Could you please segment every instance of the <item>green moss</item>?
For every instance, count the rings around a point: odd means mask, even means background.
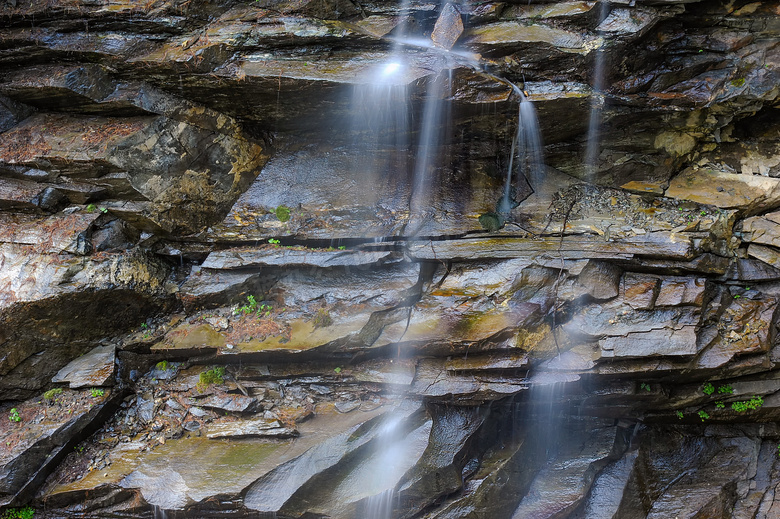
[[[285,206],[279,206],[275,209],[275,213],[278,219],[283,223],[289,221],[291,214],[290,209]]]
[[[162,371],[168,370],[169,364],[167,360],[164,360],[159,362],[156,365],[156,369]]]
[[[199,377],[199,381],[198,386],[202,389],[214,384],[221,384],[224,382],[224,378],[226,371],[225,367],[220,366],[206,371],[202,372]]]
[[[327,327],[333,324],[333,321],[328,310],[324,308],[318,309],[313,321],[314,327],[317,328],[323,327]]]
[[[57,396],[59,395],[64,391],[60,388],[54,388],[49,390],[44,393],[43,398],[48,401],[52,401]]]
[[[5,511],[2,516],[2,519],[33,519],[35,514],[34,508],[28,506],[21,508],[10,508]]]
[[[737,78],[731,81],[731,85],[738,88],[744,86],[746,82],[746,78]]]

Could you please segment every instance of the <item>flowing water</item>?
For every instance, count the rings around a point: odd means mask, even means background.
[[[591,82],[593,92],[591,96],[590,109],[585,156],[584,160],[585,164],[586,180],[593,183],[597,178],[600,150],[600,142],[604,105],[604,98],[603,94],[605,77],[605,51],[599,47],[595,52],[594,64]],[[609,13],[610,7],[606,2],[599,2],[599,20],[605,19]]]

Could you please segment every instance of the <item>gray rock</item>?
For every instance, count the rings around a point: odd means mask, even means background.
[[[113,377],[115,369],[115,358],[116,348],[113,344],[106,346],[98,346],[86,354],[72,361],[58,372],[51,381],[55,383],[68,383],[70,388],[97,387],[109,385],[113,385]]]
[[[214,422],[208,425],[206,437],[211,439],[226,438],[245,438],[254,437],[287,438],[299,436],[298,432],[295,428],[283,427],[278,420],[255,419],[253,420],[242,420],[231,422]]]

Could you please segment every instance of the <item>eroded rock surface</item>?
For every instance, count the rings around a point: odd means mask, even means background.
[[[780,15],[771,3],[736,1],[477,3],[321,0],[197,3],[169,0],[146,3],[95,1],[0,4],[0,459],[0,506],[33,506],[43,517],[233,516],[415,518],[773,517],[778,514],[778,301],[780,297],[780,108]]]

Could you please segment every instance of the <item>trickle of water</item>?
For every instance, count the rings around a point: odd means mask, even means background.
[[[586,181],[592,182],[596,180],[598,169],[598,161],[600,153],[600,141],[604,104],[603,92],[605,76],[605,54],[603,49],[599,48],[596,52],[592,77],[593,94],[591,98],[585,158]],[[600,2],[599,13],[599,20],[606,18],[609,13],[610,7],[606,2]]]
[[[512,84],[512,86],[519,98],[517,132],[512,142],[503,195],[497,207],[497,213],[505,218],[517,204],[513,198],[511,190],[513,178],[517,169],[517,187],[525,178],[532,190],[537,189],[543,180],[544,168],[544,157],[542,139],[535,107],[522,89]]]
[[[369,497],[367,500],[364,511],[364,515],[365,519],[392,519],[392,515],[395,495],[394,489],[389,489],[377,494]]]
[[[167,519],[167,513],[165,510],[160,507],[156,505],[154,505],[153,509],[154,519]]]

